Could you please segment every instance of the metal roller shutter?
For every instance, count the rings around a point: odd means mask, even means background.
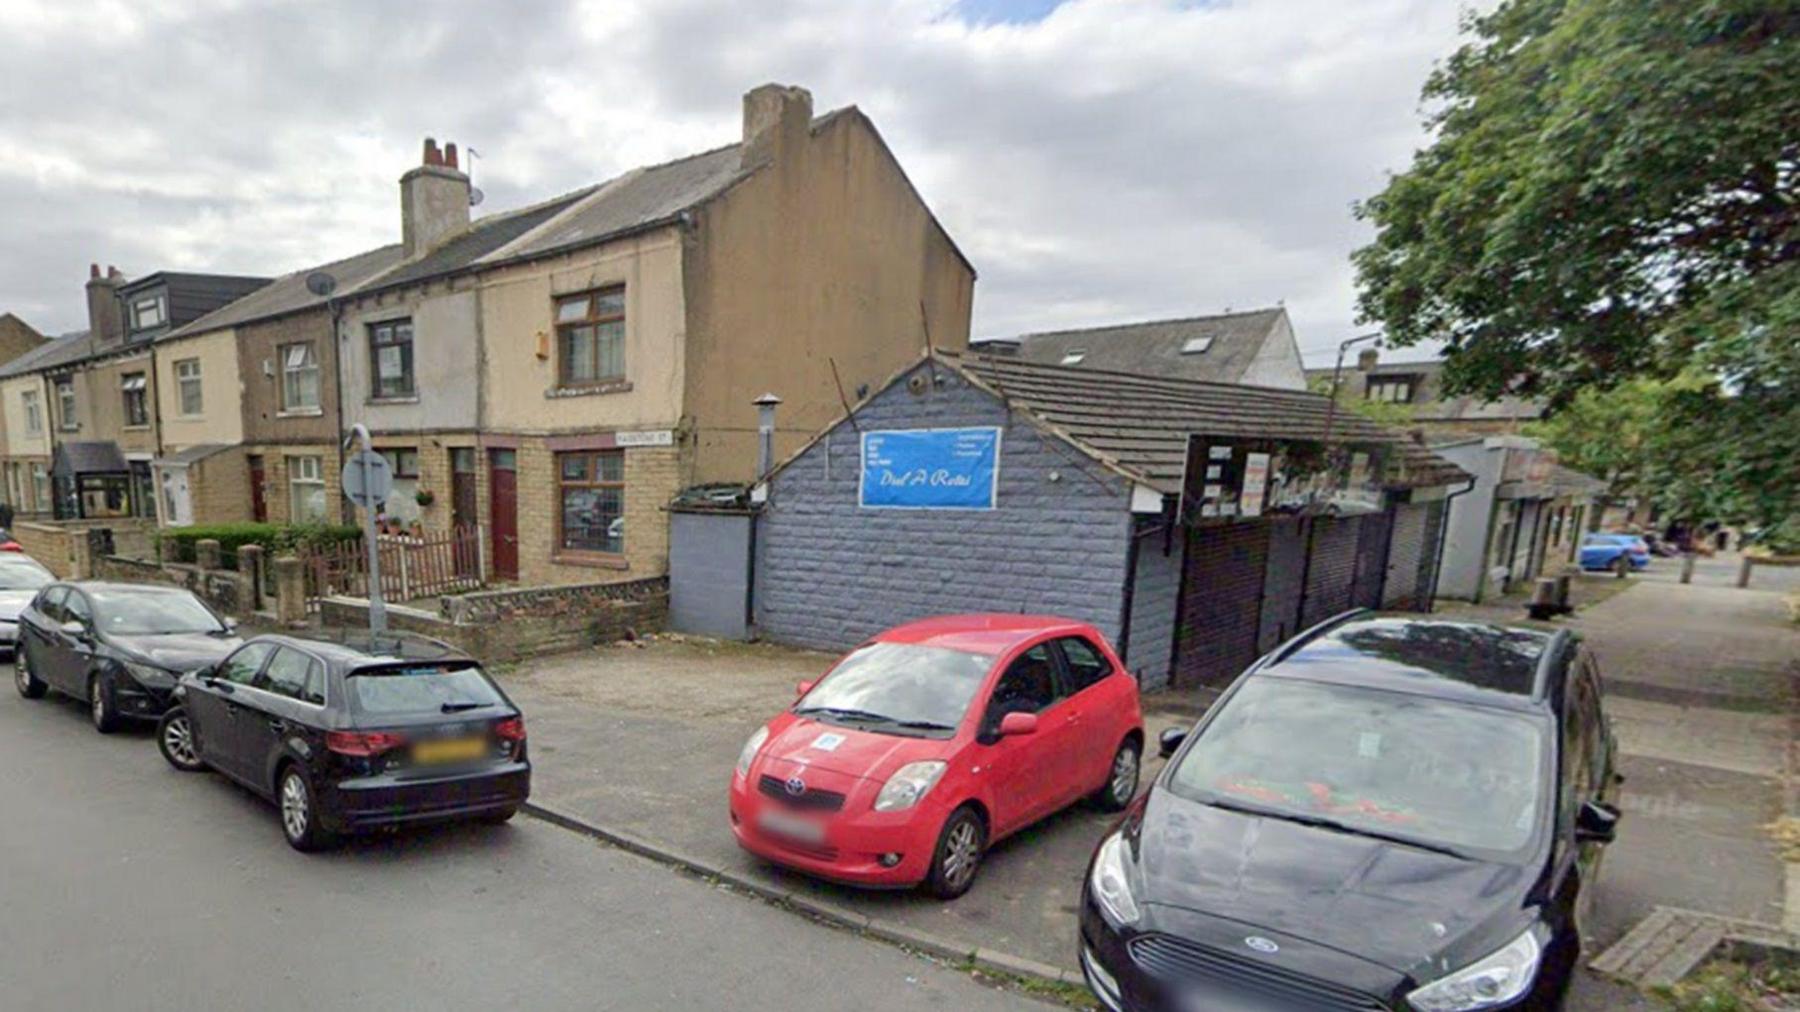
[[[1176,641],[1175,680],[1176,686],[1223,688],[1258,656],[1257,641],[1270,525],[1265,523],[1243,523],[1189,529],[1181,595],[1180,622]]]
[[[1297,633],[1300,627],[1300,612],[1305,565],[1307,521],[1298,519],[1280,519],[1271,523],[1257,648],[1259,655],[1273,649]]]
[[[1381,607],[1381,597],[1386,574],[1386,564],[1391,531],[1391,511],[1361,516],[1360,521],[1351,599],[1353,607],[1374,609]]]
[[[1306,594],[1301,622],[1302,627],[1308,627],[1347,610],[1351,607],[1360,525],[1360,518],[1322,518],[1315,518],[1311,558],[1307,571]]]
[[[1428,523],[1429,507],[1424,504],[1403,504],[1395,509],[1387,566],[1387,580],[1382,597],[1381,607],[1392,609],[1416,609],[1421,571],[1421,558],[1424,551]]]

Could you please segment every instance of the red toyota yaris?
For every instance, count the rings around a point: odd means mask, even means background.
[[[987,846],[1084,797],[1111,811],[1124,808],[1136,793],[1143,735],[1137,684],[1095,627],[1067,619],[1019,615],[963,615],[929,619],[888,630],[845,656],[818,683],[802,683],[799,701],[749,738],[737,763],[730,790],[730,820],[739,845],[766,859],[832,880],[877,887],[925,886],[939,897],[953,898],[969,890]]]

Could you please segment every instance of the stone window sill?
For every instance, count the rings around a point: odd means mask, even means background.
[[[550,399],[605,395],[629,392],[634,388],[629,380],[619,379],[589,385],[565,387],[553,387],[545,391],[545,398]]]
[[[374,406],[391,405],[415,405],[420,403],[420,398],[416,395],[410,396],[370,398],[365,401],[366,404]]]
[[[276,418],[314,418],[323,416],[322,408],[299,408],[295,409],[288,409],[277,411]]]
[[[121,427],[123,431],[148,431],[151,427],[147,424],[140,424],[138,425],[124,425]]]
[[[606,554],[577,552],[565,550],[551,554],[551,561],[556,564],[615,570],[626,570],[630,568],[628,561],[622,556]]]

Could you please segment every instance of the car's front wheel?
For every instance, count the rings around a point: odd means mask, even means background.
[[[162,717],[158,727],[157,740],[159,750],[167,762],[179,772],[198,772],[206,769],[206,765],[200,758],[191,720],[183,708],[177,707],[170,710]]]
[[[1134,739],[1126,739],[1119,747],[1109,768],[1107,783],[1093,797],[1093,804],[1105,811],[1120,811],[1127,807],[1136,795],[1139,779],[1141,749]]]
[[[26,650],[21,644],[15,651],[14,660],[16,689],[22,697],[29,699],[40,699],[47,693],[48,685],[37,678],[31,670]]]
[[[111,679],[102,673],[90,677],[88,689],[90,718],[94,727],[100,734],[110,734],[119,729],[120,723]]]
[[[325,848],[334,842],[331,834],[324,830],[319,821],[315,794],[303,769],[297,763],[288,765],[282,772],[277,793],[277,798],[284,835],[290,846],[301,852],[314,852]]]
[[[964,806],[953,812],[942,829],[933,857],[931,868],[925,883],[927,890],[940,899],[955,899],[969,890],[979,869],[986,845],[986,828],[978,813],[972,807]]]

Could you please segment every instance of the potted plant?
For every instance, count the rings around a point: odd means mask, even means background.
[[[420,507],[430,507],[435,500],[435,495],[430,489],[419,489],[414,496],[415,500]]]

